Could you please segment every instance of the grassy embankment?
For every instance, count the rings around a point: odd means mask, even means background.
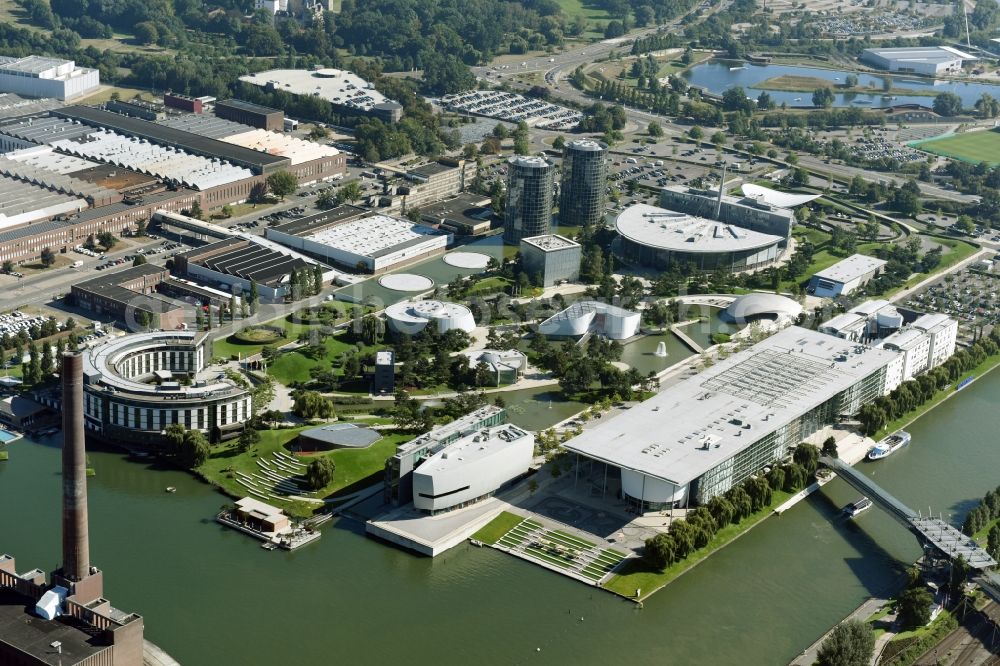
[[[343,449],[299,456],[298,460],[305,464],[315,457],[328,457],[334,461],[336,467],[333,482],[308,496],[321,499],[348,494],[377,482],[383,473],[385,460],[394,453],[397,445],[412,438],[414,434],[406,432],[384,433],[382,438],[364,449]],[[237,482],[234,472],[238,471],[251,476],[259,472],[258,459],[271,459],[274,452],[289,453],[287,446],[306,426],[296,428],[260,431],[261,440],[253,452],[240,453],[237,449],[224,445],[214,448],[208,461],[196,470],[199,475],[232,497],[242,497],[248,494],[245,488]],[[297,514],[308,513],[308,507],[299,502],[268,500]],[[364,422],[357,425],[368,425]]]
[[[504,511],[474,534],[470,537],[486,545],[492,545],[495,543],[509,531],[524,520],[521,516],[508,512]]]
[[[767,79],[751,86],[754,89],[778,91],[812,93],[819,88],[830,88],[839,93],[872,94],[918,96],[925,96],[932,97],[941,93],[930,89],[893,88],[888,92],[876,87],[855,86],[851,87],[820,77],[793,75],[782,75]]]
[[[738,524],[729,524],[720,529],[705,547],[692,553],[685,559],[675,563],[662,571],[653,570],[643,558],[634,558],[626,561],[619,573],[613,576],[603,587],[608,590],[630,599],[639,601],[647,598],[706,559],[711,555],[744,534],[772,514],[774,507],[779,506],[796,493],[774,490],[771,504],[746,518]],[[642,594],[636,599],[635,593],[638,588]]]

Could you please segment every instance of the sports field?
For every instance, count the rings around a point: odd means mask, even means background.
[[[1000,164],[1000,131],[994,130],[982,130],[962,133],[911,144],[921,150],[971,163],[986,162],[990,164]]]

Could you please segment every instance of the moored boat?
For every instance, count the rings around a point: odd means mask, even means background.
[[[867,453],[867,460],[876,460],[884,458],[894,453],[909,443],[911,438],[910,434],[903,430],[899,430],[880,441]]]
[[[853,518],[857,516],[861,513],[869,509],[873,506],[873,502],[865,496],[852,503],[847,505],[843,509],[843,513],[848,517]]]

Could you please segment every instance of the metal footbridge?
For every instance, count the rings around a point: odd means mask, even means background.
[[[972,569],[981,572],[997,565],[996,561],[972,539],[953,526],[940,519],[929,516],[925,517],[910,508],[879,486],[870,478],[838,459],[822,456],[819,461],[839,476],[846,482],[878,505],[917,536],[924,548],[934,550],[940,555],[952,560],[962,556]],[[990,581],[1000,593],[1000,578],[995,574],[989,574]]]

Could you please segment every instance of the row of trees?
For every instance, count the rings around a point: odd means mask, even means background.
[[[878,398],[862,407],[858,417],[863,431],[866,435],[873,435],[891,422],[922,405],[934,397],[938,391],[957,381],[966,373],[1000,351],[1000,329],[994,329],[989,336],[983,338],[966,350],[959,350],[941,365],[916,377],[915,379],[904,382],[889,394]]]
[[[290,274],[291,297],[293,301],[300,300],[305,297],[317,295],[322,291],[323,285],[323,273],[322,268],[318,263],[311,266],[305,266],[299,269],[293,269]]]
[[[688,511],[685,518],[672,521],[667,532],[658,534],[645,542],[644,558],[655,569],[662,570],[683,559],[695,551],[706,546],[718,530],[729,524],[738,524],[744,519],[770,505],[775,490],[796,491],[804,487],[816,468],[819,452],[814,446],[804,443],[795,448],[792,462],[772,468],[768,474],[749,477],[723,494],[713,497],[704,505]]]
[[[987,492],[977,506],[972,509],[966,517],[962,527],[962,532],[969,536],[973,535],[1000,518],[1000,486],[996,490]]]

